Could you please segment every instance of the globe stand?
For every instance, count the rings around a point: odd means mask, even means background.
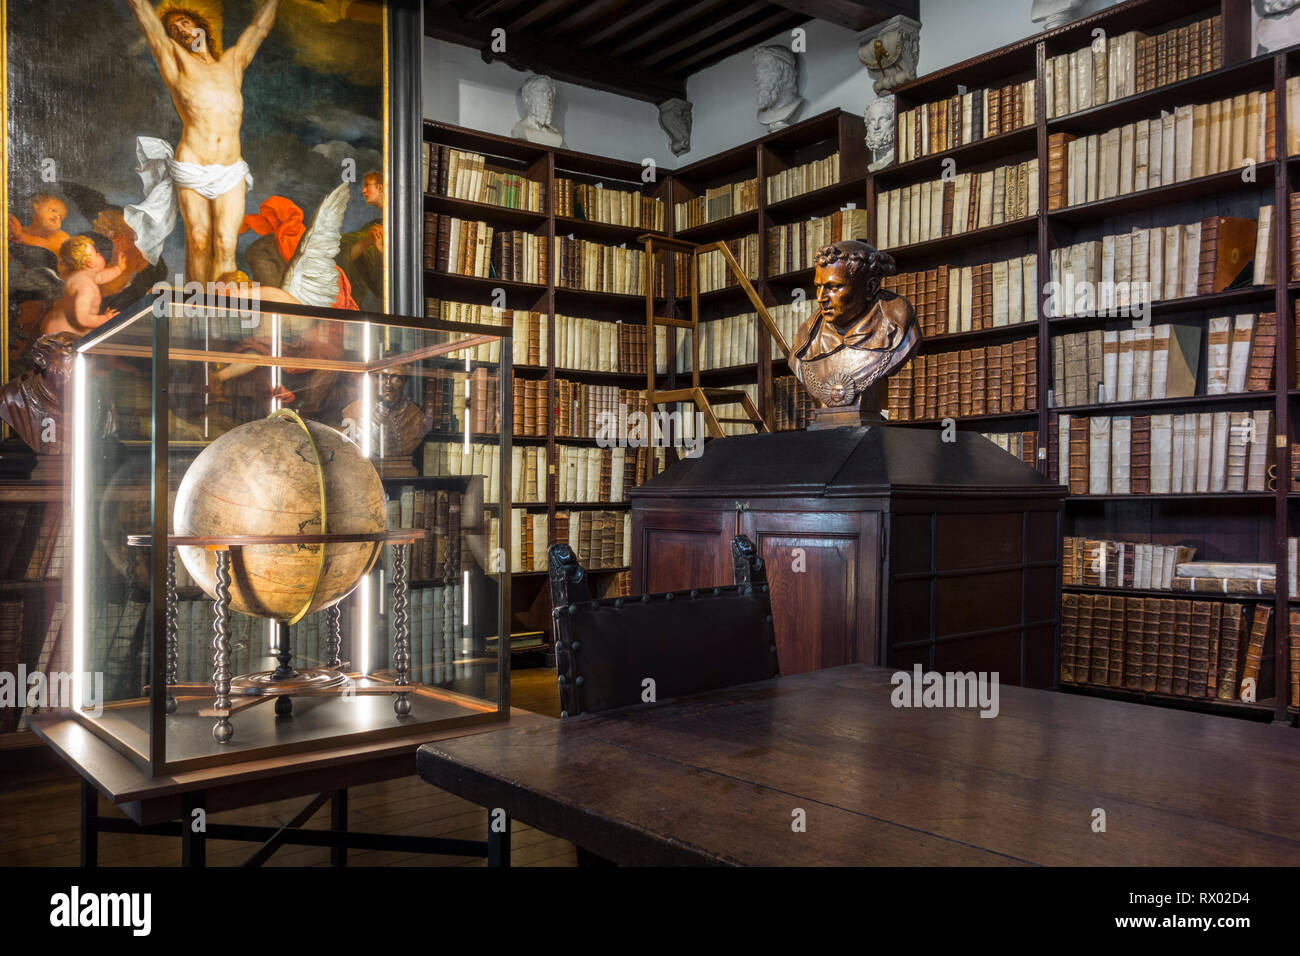
[[[178,683],[177,598],[175,579],[175,546],[201,546],[216,553],[213,619],[213,706],[199,709],[199,716],[216,717],[212,736],[223,745],[233,739],[234,729],[230,717],[240,709],[274,698],[277,716],[292,716],[292,695],[338,693],[344,696],[394,694],[394,712],[400,719],[411,712],[410,694],[422,685],[410,680],[409,581],[407,571],[407,546],[428,534],[423,528],[370,534],[338,534],[198,537],[168,536],[165,651],[166,713],[177,712],[176,691],[196,691],[201,685]],[[340,655],[342,646],[341,609],[337,602],[324,610],[327,622],[327,659],[323,668],[293,668],[288,624],[279,621],[277,668],[232,678],[230,671],[231,650],[229,625],[232,551],[239,547],[266,544],[318,544],[361,541],[374,543],[376,552],[386,543],[394,548],[393,602],[394,628],[392,660],[395,678],[390,682],[349,676]],[[129,535],[129,546],[146,547],[153,545],[151,535]],[[232,697],[253,698],[238,705]]]

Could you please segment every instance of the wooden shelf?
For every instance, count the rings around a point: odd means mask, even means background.
[[[487,203],[456,198],[436,193],[425,193],[424,204],[426,210],[468,219],[486,221],[497,227],[502,224],[529,231],[545,226],[547,219],[546,213],[508,207]]]
[[[1265,303],[1275,297],[1275,288],[1272,284],[1230,289],[1221,292],[1182,298],[1155,301],[1150,304],[1151,316],[1159,316],[1222,309],[1230,309],[1249,304]],[[1113,316],[1095,313],[1047,318],[1052,330],[1087,325],[1100,321],[1114,321],[1132,325],[1135,319],[1121,315]],[[1205,318],[1209,316],[1195,316],[1191,318]]]
[[[1264,402],[1272,402],[1277,394],[1272,391],[1261,391],[1208,396],[1197,396],[1142,400],[1059,407],[1051,409],[1055,412],[1073,415],[1098,415],[1104,413],[1112,413],[1117,415],[1151,409],[1163,409],[1196,408],[1204,405],[1249,403],[1257,401]]]
[[[426,295],[430,283],[437,283],[464,292],[490,295],[494,289],[500,287],[507,291],[535,295],[547,292],[547,285],[521,282],[487,277],[467,276],[425,268],[424,273],[426,284]],[[447,298],[444,296],[434,296],[438,298]]]
[[[950,418],[960,426],[975,422],[992,422],[1038,418],[1038,410],[975,415],[955,415],[942,417],[918,419],[905,419],[892,423],[899,425],[923,425],[927,426],[942,425]]]
[[[1158,118],[1161,111],[1169,109],[1171,104],[1190,104],[1223,98],[1223,91],[1245,92],[1248,87],[1271,88],[1273,81],[1272,58],[1266,57],[1235,64],[1070,114],[1047,120],[1048,134],[1059,132],[1086,134],[1101,132],[1138,120]]]
[[[1079,204],[1048,212],[1049,221],[1079,224],[1121,215],[1126,213],[1205,198],[1231,192],[1256,189],[1273,184],[1277,163],[1271,160],[1256,165],[1256,182],[1244,182],[1240,168],[1101,200]]]
[[[856,202],[861,209],[865,198],[867,185],[865,179],[849,179],[766,205],[767,213],[774,218],[784,220],[788,217],[802,217],[818,210],[839,207],[848,202]]]
[[[878,189],[889,190],[914,183],[941,178],[945,161],[951,159],[961,168],[1001,157],[1008,157],[1007,163],[1018,161],[1009,158],[1017,155],[1036,151],[1037,127],[1032,125],[958,146],[945,151],[933,153],[879,170],[873,174]]]
[[[557,301],[556,310],[558,314],[567,314],[564,306],[560,305],[561,300],[576,303],[585,303],[605,307],[613,306],[631,309],[644,309],[645,298],[644,294],[629,294],[578,289],[556,285],[554,292]]]
[[[924,354],[988,342],[1032,336],[1037,337],[1038,322],[1021,322],[1003,326],[923,337],[918,347],[919,354]]]
[[[1064,692],[1106,697],[1111,699],[1162,705],[1206,712],[1226,714],[1260,720],[1268,720],[1276,705],[1272,698],[1251,704],[1235,700],[1227,701],[1215,699],[1190,697],[1082,684],[1062,684],[1059,689]]]
[[[1273,595],[1263,596],[1216,594],[1201,592],[1193,592],[1159,589],[1146,589],[1073,585],[1062,585],[1062,590],[1071,593],[1121,596],[1163,599],[1167,598],[1200,600],[1243,601],[1261,603],[1273,601]]]
[[[566,236],[572,233],[573,237],[616,243],[626,243],[629,248],[641,247],[637,241],[638,237],[646,234],[663,235],[667,234],[644,226],[629,226],[606,223],[599,221],[556,215],[554,219],[556,236]]]
[[[1038,219],[1034,215],[1015,220],[918,243],[887,248],[881,250],[889,253],[895,260],[903,260],[941,255],[966,247],[976,247],[1005,239],[1036,235]],[[905,269],[900,267],[900,271],[913,271],[913,267],[909,266]]]
[[[1258,501],[1271,500],[1276,497],[1275,492],[1227,492],[1143,494],[1102,494],[1070,495],[1065,500],[1067,505],[1073,502],[1098,501],[1138,501],[1159,502],[1170,501],[1177,502],[1214,501],[1218,502],[1231,501]]]
[[[724,218],[681,230],[675,233],[675,238],[699,244],[720,240],[725,240],[738,238],[761,231],[758,210],[751,210]]]

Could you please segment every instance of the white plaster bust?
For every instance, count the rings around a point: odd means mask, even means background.
[[[874,99],[867,105],[864,116],[865,126],[865,143],[872,152],[873,162],[868,165],[868,171],[873,172],[892,164],[895,160],[895,96],[891,94]]]
[[[555,82],[550,77],[538,75],[529,77],[523,84],[520,90],[525,115],[512,129],[512,137],[552,147],[564,146],[563,135],[551,122],[556,90]]]
[[[1254,0],[1256,55],[1272,52],[1292,45],[1300,41],[1300,0]]]
[[[692,103],[686,99],[674,97],[659,104],[659,123],[669,137],[671,151],[676,157],[690,150],[690,139],[692,127]]]
[[[783,46],[761,46],[754,50],[757,103],[758,107],[757,118],[771,132],[788,127],[793,118],[806,101],[798,95],[798,62],[796,54]]]

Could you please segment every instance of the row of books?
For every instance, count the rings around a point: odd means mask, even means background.
[[[766,180],[767,200],[768,204],[779,202],[812,191],[840,183],[840,159],[838,151],[824,158],[772,173]]]
[[[1061,628],[1061,681],[1068,684],[1085,684],[1182,697],[1231,701],[1262,698],[1257,686],[1252,695],[1242,684],[1259,680],[1264,644],[1271,626],[1272,605],[1168,598],[1150,598],[1066,593],[1063,597]]]
[[[1222,64],[1222,17],[1218,15],[1151,36],[1134,30],[1115,37],[1096,36],[1088,46],[1047,59],[1045,71],[1046,114],[1049,119],[1098,106],[1220,68]]]
[[[1273,446],[1271,409],[1241,412],[1211,412],[1174,415],[1077,417],[1063,414],[1057,417],[1059,482],[1069,486],[1071,495],[1188,494],[1266,491]]]
[[[704,196],[696,197],[675,204],[675,229],[679,231],[755,210],[758,206],[757,191],[757,177],[739,182],[708,188]]]
[[[66,514],[63,504],[58,502],[39,503],[13,503],[0,506],[0,524],[7,542],[0,557],[0,580],[36,581],[61,577],[66,569],[67,540],[70,522],[65,521]]]
[[[987,329],[1037,320],[1037,254],[1029,255],[966,267],[943,265],[926,271],[902,273],[884,278],[883,287],[904,297],[913,304],[923,336],[931,336]]]
[[[603,186],[576,182],[570,179],[557,177],[555,181],[556,215],[618,225],[636,227],[662,232],[664,228],[664,203],[658,198],[643,195],[637,191],[608,188]]]
[[[500,430],[500,376],[498,371],[481,366],[467,372],[444,368],[430,370],[423,380],[426,388],[425,406],[431,413],[433,423],[430,431],[438,433],[463,432],[467,426],[473,435],[492,434]]]
[[[1287,572],[1288,588],[1287,593],[1289,598],[1300,598],[1300,538],[1288,537],[1287,542]],[[1291,460],[1295,462],[1295,452],[1293,451]]]
[[[701,322],[699,326],[699,362],[701,371],[757,363],[758,321],[756,313],[750,312]],[[678,333],[679,355],[678,371],[690,371],[692,359],[692,331],[681,329]]]
[[[544,379],[538,380],[513,376],[512,383],[513,414],[512,416],[512,435],[523,437],[545,437],[547,433],[547,423],[550,418],[550,408],[548,398],[548,382]]]
[[[644,295],[647,280],[644,250],[639,247],[615,246],[574,238],[556,236],[554,242],[554,260],[557,266],[556,285],[570,289],[631,295]],[[655,295],[664,296],[666,287],[665,266],[657,261],[653,278]]]
[[[480,153],[425,142],[423,146],[424,191],[459,199],[492,204],[508,208],[542,212],[544,207],[544,185],[512,170],[493,168],[487,165],[487,157]]]
[[[547,499],[548,477],[548,461],[546,446],[511,446],[511,476],[512,502],[525,503],[545,503]]]
[[[556,540],[568,542],[584,568],[594,570],[630,566],[631,514],[627,511],[582,510],[578,511],[557,511],[555,518]]]
[[[427,489],[413,484],[401,486],[392,491],[386,504],[388,530],[425,529],[428,533],[409,548],[408,571],[411,580],[422,581],[457,577],[462,567],[462,521],[463,495],[459,490]]]
[[[805,429],[812,420],[813,412],[817,405],[798,380],[792,375],[784,375],[773,379],[773,406],[772,427],[774,431],[795,430]]]
[[[1289,612],[1288,641],[1289,663],[1288,671],[1290,688],[1289,699],[1289,707],[1294,708],[1300,708],[1300,610],[1292,609]]]
[[[410,679],[421,684],[444,685],[471,675],[475,663],[475,630],[472,620],[466,624],[466,606],[463,580],[458,578],[445,584],[411,589],[408,604],[410,647]],[[472,614],[472,601],[468,612]]]
[[[961,86],[955,95],[900,112],[897,117],[898,160],[904,162],[998,135],[1033,124],[1035,120],[1035,81],[1031,79],[995,88],[983,88],[968,92]]]
[[[1262,597],[1274,597],[1276,584],[1276,567],[1270,563],[1201,561],[1197,562],[1185,562],[1177,565],[1172,587],[1176,591],[1198,594],[1233,595],[1246,595]]]
[[[1273,125],[1275,121],[1273,92],[1243,93],[1211,103],[1181,105],[1157,118],[1133,122],[1099,133],[1081,136],[1060,132],[1049,135],[1048,210],[1102,200],[1240,168],[1249,163],[1275,159]]]
[[[1286,143],[1288,156],[1300,155],[1300,77],[1293,76],[1287,78],[1285,88],[1287,120]]]
[[[511,510],[510,535],[510,571],[514,573],[547,570],[548,530],[548,515],[543,512],[528,513],[525,509],[515,508]],[[491,538],[493,530],[490,524],[489,533]],[[493,549],[498,546],[492,542]]]
[[[637,452],[644,449],[621,447],[585,447],[562,445],[557,447],[557,473],[556,500],[563,503],[621,503],[627,499],[627,493],[636,483]]]
[[[15,675],[23,659],[23,627],[24,601],[20,599],[0,600],[0,674]],[[15,701],[15,706],[0,707],[0,733],[7,733],[16,730],[21,712],[20,702]],[[21,695],[24,703],[26,689],[23,687]]]
[[[769,315],[786,340],[793,348],[795,344],[796,334],[800,325],[810,317],[815,307],[815,300],[804,299],[795,302],[767,307]],[[785,353],[774,339],[770,345],[772,358],[784,358]],[[762,334],[767,334],[765,328]]]
[[[877,245],[888,248],[923,242],[1036,215],[1038,210],[1038,162],[1037,158],[983,172],[957,174],[951,178],[917,183],[879,193],[877,197]]]
[[[498,231],[485,222],[465,220],[435,213],[425,213],[424,268],[460,275],[545,285],[548,276],[545,238],[519,230]]]
[[[646,370],[646,326],[637,323],[613,322],[556,314],[555,319],[555,364],[557,368],[644,374]],[[660,325],[656,330],[656,374],[666,374],[668,370],[668,329]]]
[[[740,284],[738,278],[721,251],[712,250],[698,255],[698,281],[701,294]],[[746,277],[752,281],[757,280],[759,273],[760,240],[756,233],[725,241],[727,247]],[[677,288],[678,296],[683,295],[688,291],[682,285]]]
[[[470,442],[467,448],[463,441],[449,441],[429,440],[424,443],[421,474],[427,476],[483,476],[483,499],[485,504],[500,503],[500,446],[494,443]]]
[[[767,232],[767,267],[769,275],[777,275],[814,267],[816,252],[823,246],[846,239],[867,239],[869,227],[865,209],[845,208],[823,217],[777,226]]]
[[[554,428],[556,437],[594,438],[601,437],[626,438],[623,428],[631,412],[645,412],[646,394],[644,390],[626,389],[610,385],[593,385],[557,378]]]
[[[1271,236],[1272,206],[1264,206],[1258,220],[1235,217],[1211,217],[1192,223],[1143,228],[1052,249],[1049,262],[1049,275],[1056,288],[1049,291],[1049,315],[1056,317],[1098,313],[1115,315],[1117,309],[1163,300],[1173,300],[1220,292],[1236,281],[1252,263],[1251,279],[1256,285],[1271,281],[1270,255],[1255,256],[1257,247],[1264,252]]]
[[[1058,407],[1189,397],[1196,394],[1203,335],[1199,326],[1163,324],[1111,331],[1096,330],[1053,336],[1053,396]],[[1276,332],[1275,314],[1211,317],[1206,325],[1206,396],[1270,391],[1273,379]]]
[[[1119,540],[1090,539],[1068,536],[1063,539],[1062,585],[1077,586],[1172,590],[1177,565],[1193,560],[1195,547],[1183,545],[1165,545]]]
[[[1037,443],[1037,430],[1021,432],[997,433],[979,433],[985,438],[989,440],[1008,453],[1013,455],[1032,467],[1036,467]]]
[[[439,299],[429,296],[425,301],[425,316],[430,319],[488,325],[509,325],[512,330],[512,364],[545,365],[546,356],[547,314],[523,309],[500,309],[492,306]],[[500,362],[500,340],[450,352],[449,357],[458,360],[470,359],[475,361]]]
[[[897,421],[1034,411],[1036,406],[1037,360],[1035,339],[1024,339],[1000,345],[915,356],[888,380],[889,420]]]

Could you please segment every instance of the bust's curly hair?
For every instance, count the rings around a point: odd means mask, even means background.
[[[863,240],[845,240],[820,247],[815,254],[814,265],[822,268],[842,261],[847,265],[850,279],[856,279],[865,273],[867,278],[879,279],[885,276],[892,275],[897,271],[894,259],[887,253],[878,250]]]

